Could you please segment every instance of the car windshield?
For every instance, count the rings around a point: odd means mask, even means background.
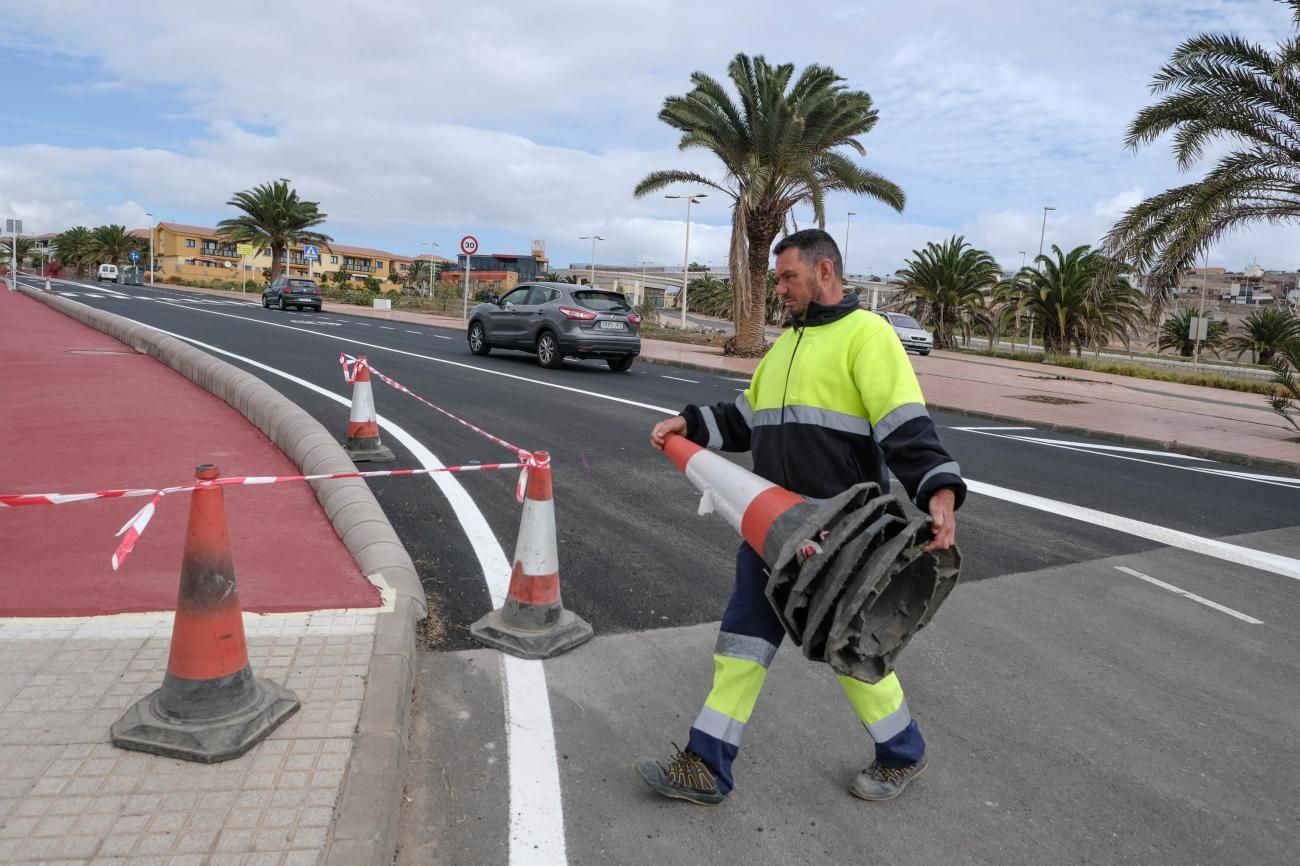
[[[589,309],[604,312],[623,312],[632,310],[623,295],[618,293],[601,291],[579,291],[573,293],[573,297],[576,302]]]
[[[924,330],[922,326],[914,319],[908,316],[900,314],[894,314],[891,318],[894,325],[907,329],[918,330]]]

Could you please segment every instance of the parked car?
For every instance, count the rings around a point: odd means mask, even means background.
[[[924,356],[929,354],[933,346],[933,337],[920,323],[910,316],[901,313],[876,311],[889,322],[906,350],[915,351]]]
[[[622,372],[629,369],[640,350],[640,319],[623,294],[580,285],[557,283],[525,283],[496,300],[476,305],[470,316],[466,339],[474,355],[487,355],[493,348],[516,349],[536,354],[540,363],[547,368],[560,368],[565,357],[603,359],[613,371]]]
[[[118,268],[112,264],[101,264],[98,269],[97,274],[97,281],[101,282],[105,281],[114,282],[118,279]]]
[[[299,309],[310,309],[320,313],[322,300],[319,288],[314,280],[303,278],[293,278],[281,276],[275,279],[263,292],[262,303],[265,308],[276,307],[282,310],[292,307]]]

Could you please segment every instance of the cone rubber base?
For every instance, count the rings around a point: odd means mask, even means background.
[[[239,757],[248,751],[299,709],[300,704],[294,693],[275,682],[260,678],[255,680],[257,698],[247,709],[225,717],[205,722],[186,722],[170,718],[155,706],[159,691],[154,692],[134,704],[111,728],[111,743],[117,747],[203,763],[215,763]]]
[[[390,462],[395,460],[395,455],[388,447],[366,440],[358,440],[348,439],[344,446],[345,451],[350,459],[357,463],[364,462]]]
[[[481,643],[524,659],[544,659],[560,654],[589,640],[594,634],[591,625],[569,610],[562,610],[558,621],[551,627],[538,631],[514,628],[504,622],[500,609],[488,613],[470,627],[471,635]]]

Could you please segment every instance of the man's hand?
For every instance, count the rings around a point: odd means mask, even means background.
[[[687,428],[686,419],[679,415],[656,424],[652,430],[650,439],[652,446],[659,450],[663,450],[666,437],[670,434],[684,435]]]
[[[942,488],[932,494],[929,500],[928,507],[932,522],[932,540],[922,548],[923,552],[946,550],[952,546],[955,540],[955,519],[954,515],[955,493],[951,488]]]

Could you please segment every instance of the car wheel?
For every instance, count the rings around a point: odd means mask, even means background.
[[[919,350],[919,354],[922,356],[927,356],[930,354],[930,350]]]
[[[263,295],[262,302],[262,306],[269,309],[270,303],[268,299]]]
[[[611,370],[617,372],[624,372],[630,369],[635,359],[635,355],[628,355],[617,358],[611,358],[607,359],[607,363]]]
[[[483,327],[480,322],[473,322],[470,327],[467,336],[467,340],[472,354],[479,356],[485,356],[489,354],[491,350],[490,346],[487,342]]]
[[[283,311],[287,310],[283,297],[278,299],[278,310]]]
[[[562,366],[563,360],[554,335],[549,331],[543,331],[538,338],[536,346],[539,363],[546,368],[554,369]]]

